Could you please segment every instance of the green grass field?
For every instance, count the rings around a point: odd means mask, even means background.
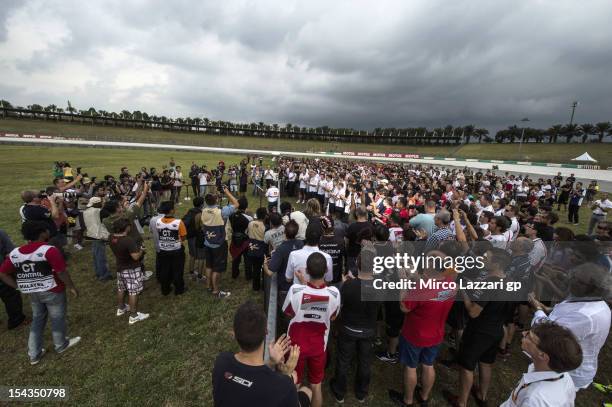
[[[236,350],[231,331],[233,314],[238,305],[249,297],[263,303],[262,295],[253,294],[244,280],[231,281],[228,274],[223,277],[223,287],[232,291],[232,296],[224,301],[219,301],[206,294],[206,290],[191,280],[187,282],[189,290],[184,296],[162,298],[157,283],[152,280],[148,282],[140,300],[141,310],[151,313],[151,319],[128,327],[127,318],[115,316],[115,282],[100,283],[94,279],[90,248],[87,244],[85,249],[73,254],[69,262],[69,269],[80,292],[80,298],[69,300],[69,330],[71,335],[80,335],[83,339],[77,347],[62,355],[48,354],[38,366],[30,367],[26,353],[28,328],[6,331],[4,315],[0,329],[2,370],[0,384],[26,386],[68,386],[70,393],[69,405],[90,406],[212,406],[211,373],[214,359],[221,350]],[[8,232],[16,244],[23,243],[19,233],[20,190],[45,188],[50,182],[52,162],[63,159],[93,175],[118,174],[120,167],[126,165],[133,171],[143,166],[160,168],[172,155],[178,164],[187,168],[192,161],[211,166],[223,158],[227,164],[237,163],[242,157],[206,154],[108,149],[10,146],[0,145],[0,164],[4,170],[0,175],[0,226]],[[497,363],[490,393],[490,405],[497,405],[506,399],[527,365],[527,359],[521,354],[516,341],[510,361]],[[374,361],[369,406],[392,406],[387,397],[387,388],[401,389],[401,368]],[[431,405],[443,407],[442,389],[456,390],[458,377],[456,372],[440,366]],[[599,383],[612,383],[612,355],[609,343],[600,355]],[[603,397],[593,389],[579,393],[577,406],[593,406],[602,404]],[[335,405],[326,388],[325,406]],[[358,405],[349,392],[345,405]],[[582,223],[587,221],[587,209],[582,209]],[[188,201],[178,211],[181,216],[188,208]],[[154,258],[147,256],[147,265],[152,269]],[[52,344],[47,327],[46,348]],[[326,371],[326,378],[333,376],[333,368]],[[25,298],[25,311],[30,315],[29,304]],[[108,250],[110,267],[114,267],[112,256]],[[257,206],[257,202],[251,200],[251,210]],[[152,253],[151,243],[147,240],[148,252]]]
[[[239,136],[223,136],[151,130],[96,126],[45,121],[2,119],[0,123],[0,132],[10,132],[78,137],[100,140],[163,143],[236,148],[271,149],[285,151],[354,151],[415,153],[423,155],[433,155],[451,157],[508,160],[518,160],[559,163],[571,163],[571,159],[587,151],[597,160],[602,169],[612,165],[612,143],[594,144],[563,143],[551,144],[524,144],[521,149],[518,143],[512,144],[472,144],[460,146],[405,146],[350,143],[332,143],[317,141],[307,141],[280,139],[268,139]]]

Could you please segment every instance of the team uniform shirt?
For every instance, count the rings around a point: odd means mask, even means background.
[[[278,201],[279,193],[280,193],[278,188],[273,186],[266,191],[266,196],[269,204],[273,204],[277,202]]]
[[[533,239],[534,247],[529,254],[529,256],[533,271],[536,272],[540,269],[544,262],[547,256],[547,249],[541,238],[537,238]]]
[[[516,387],[508,399],[499,407],[573,407],[576,393],[571,377],[568,373],[559,373],[552,371],[546,371],[538,372],[534,371],[534,365],[530,364],[527,373],[523,374]]]
[[[312,246],[304,246],[302,249],[294,251],[290,253],[285,274],[285,278],[288,280],[293,280],[293,284],[300,284],[295,272],[301,271],[307,281],[310,279],[306,270],[306,264],[309,256],[314,253],[320,253],[325,257],[327,265],[327,270],[324,276],[325,281],[333,281],[333,262],[330,255],[321,251],[318,247]]]
[[[18,290],[25,294],[50,291],[56,293],[62,293],[65,289],[65,285],[58,275],[66,270],[66,263],[60,251],[54,246],[49,245],[44,242],[32,242],[18,248],[13,249],[5,259],[0,268],[0,273],[9,274],[15,273]]]
[[[519,234],[520,230],[520,226],[516,217],[512,217],[511,219],[510,217],[511,223],[509,230],[512,234],[511,240],[513,241],[516,240]]]
[[[302,189],[306,189],[307,183],[309,179],[308,175],[302,173],[302,174],[299,175],[299,188]]]
[[[308,192],[312,193],[316,193],[319,181],[319,179],[318,175],[314,175],[314,176],[309,178],[308,183]]]
[[[182,242],[186,237],[187,233],[186,228],[182,220],[169,217],[162,217],[156,221],[156,228],[158,239],[157,246],[161,252],[178,250],[182,248]]]
[[[288,329],[288,335],[291,339],[292,343],[300,346],[300,356],[309,356],[322,354],[326,351],[331,320],[337,316],[340,310],[340,293],[337,288],[327,286],[317,287],[310,285],[293,284],[289,290],[283,306],[283,312],[291,318]]]
[[[599,206],[592,211],[593,215],[605,216],[608,214],[601,209],[605,209],[607,210],[612,209],[612,202],[607,199],[603,201],[599,200],[597,200],[593,203]]]

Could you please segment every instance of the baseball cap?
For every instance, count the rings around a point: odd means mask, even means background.
[[[98,204],[102,202],[102,199],[99,197],[93,197],[91,198],[90,198],[87,204],[87,206],[88,208],[94,206],[92,205]]]

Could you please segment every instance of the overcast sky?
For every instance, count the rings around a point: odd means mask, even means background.
[[[526,0],[502,1],[481,0],[317,1],[313,0],[243,1],[142,1],[0,0],[0,97],[18,105],[54,103],[64,108],[68,99],[77,109],[139,110],[158,115],[202,117],[218,120],[358,128],[435,126],[472,124],[493,130],[517,123],[526,116],[534,127],[569,122],[571,102],[577,99],[576,123],[612,120],[612,0]]]

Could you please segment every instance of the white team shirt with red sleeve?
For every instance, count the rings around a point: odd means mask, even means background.
[[[290,287],[283,306],[283,312],[292,317],[288,330],[288,335],[291,339],[292,343],[300,346],[300,353],[306,356],[314,356],[325,352],[327,344],[331,320],[338,315],[341,303],[339,290],[335,287],[322,286],[317,288],[309,283],[308,285],[295,284]]]

